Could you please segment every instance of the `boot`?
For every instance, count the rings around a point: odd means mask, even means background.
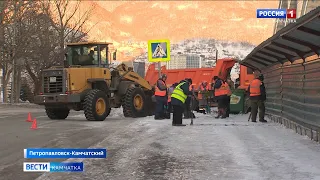
[[[221,117],[222,113],[221,114],[221,109],[218,109],[218,114],[215,118],[217,119]]]
[[[173,124],[173,126],[186,126],[186,124]]]
[[[156,120],[163,120],[164,118],[158,115],[155,115],[154,118]]]
[[[262,120],[258,120],[260,121],[258,122],[267,123],[267,121],[263,119]]]
[[[226,110],[225,109],[221,109],[221,119],[225,119],[227,117],[226,114]]]

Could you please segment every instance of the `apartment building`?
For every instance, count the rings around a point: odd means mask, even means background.
[[[169,69],[182,69],[186,68],[187,57],[186,55],[182,55],[176,54],[178,55],[171,55],[171,57],[170,61],[166,62],[166,68]]]
[[[187,55],[186,58],[186,68],[201,68],[201,59],[200,55]]]

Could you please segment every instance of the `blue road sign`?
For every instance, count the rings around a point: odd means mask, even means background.
[[[170,61],[170,41],[168,40],[151,40],[149,41],[148,42],[148,53],[149,61],[151,62],[155,62]]]

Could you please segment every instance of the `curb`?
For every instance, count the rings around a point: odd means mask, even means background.
[[[23,108],[32,108],[41,109],[45,108],[43,106],[30,103],[31,104],[27,103],[13,103],[15,104],[7,103],[2,103],[1,102],[0,107],[8,108],[12,107]]]

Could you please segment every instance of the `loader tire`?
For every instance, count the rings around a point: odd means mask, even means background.
[[[48,117],[53,120],[57,120],[61,119],[59,120],[66,119],[68,117],[70,110],[65,108],[54,108],[46,107],[45,110]]]
[[[136,87],[132,87],[128,89],[125,95],[123,102],[123,112],[125,117],[131,117],[135,118],[140,117],[145,117],[146,115],[145,109],[146,105],[146,98],[144,92],[141,88]]]
[[[103,91],[95,89],[91,90],[90,90],[85,97],[84,104],[83,103],[85,118],[89,121],[104,121],[108,115],[109,115],[111,110],[109,105],[108,103],[107,96]]]

